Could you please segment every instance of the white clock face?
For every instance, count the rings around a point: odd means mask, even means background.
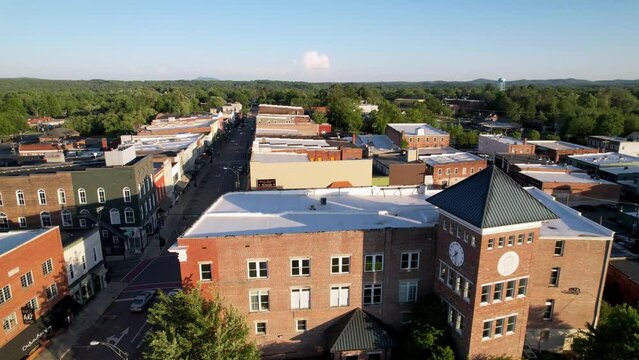
[[[459,267],[463,265],[464,261],[464,252],[462,247],[460,243],[454,241],[450,243],[449,248],[449,256],[451,261],[455,266]]]
[[[498,262],[497,269],[500,275],[505,276],[511,275],[517,270],[519,263],[519,257],[517,253],[513,251],[505,252],[501,257]]]

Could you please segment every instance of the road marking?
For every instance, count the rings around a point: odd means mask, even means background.
[[[144,343],[145,338],[148,333],[151,329],[149,328],[150,329],[146,330],[144,334],[145,334],[141,339],[139,343],[136,345],[136,349],[139,349]]]
[[[147,325],[148,321],[145,321],[144,324],[143,324],[130,342],[132,343],[130,344],[133,344],[135,340],[139,335],[143,328]]]
[[[145,267],[136,275],[129,281],[129,285],[131,283],[145,271],[151,264],[157,260],[157,258],[153,258],[153,259],[149,261]]]
[[[123,337],[129,333],[129,327],[126,328],[126,329],[121,332],[119,336],[117,334],[107,338],[106,341],[106,342],[111,344],[115,346],[117,346]]]
[[[113,301],[115,302],[123,302],[132,301],[135,299],[133,298],[125,298],[121,299],[117,299]]]

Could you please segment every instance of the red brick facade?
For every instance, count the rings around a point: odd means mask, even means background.
[[[427,165],[426,170],[426,175],[432,175],[434,188],[439,188],[453,185],[473,175],[487,167],[487,160],[476,160],[478,161],[454,162],[456,163],[437,164],[433,166]]]
[[[396,130],[387,125],[386,134],[396,145],[401,146],[402,144],[402,140],[406,142],[409,149],[437,147],[446,147],[450,146],[450,138],[449,134],[433,134],[425,135],[407,134]]]

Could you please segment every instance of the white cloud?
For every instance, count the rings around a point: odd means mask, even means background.
[[[304,52],[302,59],[302,63],[307,72],[328,71],[330,68],[330,61],[328,56],[317,51],[312,50]]]

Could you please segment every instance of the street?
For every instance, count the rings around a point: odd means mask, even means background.
[[[160,235],[167,241],[159,256],[148,258],[139,262],[122,279],[129,284],[120,295],[111,304],[103,315],[84,333],[79,337],[74,347],[65,355],[63,359],[118,359],[119,357],[112,349],[104,345],[89,346],[91,341],[98,341],[116,346],[128,354],[129,359],[141,358],[144,347],[145,336],[151,327],[146,320],[146,311],[139,313],[133,313],[128,309],[134,297],[143,290],[158,289],[167,292],[172,289],[181,287],[180,270],[176,255],[168,252],[168,247],[174,243],[179,235],[193,223],[200,215],[206,209],[223,194],[236,190],[236,180],[239,175],[241,188],[245,188],[247,183],[248,151],[253,138],[254,118],[249,118],[245,126],[232,129],[228,137],[214,146],[213,159],[206,158],[196,178],[191,180],[177,202],[170,210],[160,231]],[[236,173],[225,168],[237,169],[241,166],[244,171]],[[148,246],[160,246],[157,242]]]

